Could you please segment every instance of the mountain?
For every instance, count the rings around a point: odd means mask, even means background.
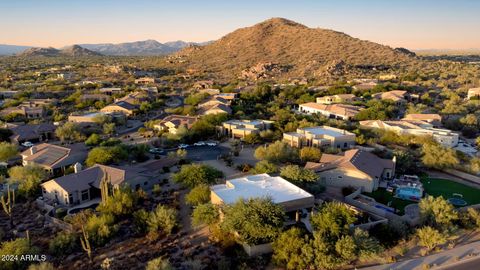
[[[157,41],[153,40],[147,40],[143,41],[131,42],[115,44],[110,43],[98,44],[81,44],[80,46],[84,47],[93,51],[101,53],[105,55],[162,55],[171,53],[177,51],[178,49],[161,43]]]
[[[84,48],[78,45],[73,45],[60,50],[52,47],[45,48],[41,48],[35,47],[29,48],[17,55],[23,57],[35,57],[39,56],[44,57],[52,57],[63,56],[72,57],[95,56],[100,56],[101,54],[92,51]]]
[[[0,55],[12,55],[17,54],[27,49],[31,48],[31,46],[27,46],[13,45],[0,44]]]
[[[183,48],[194,45],[198,46],[202,46],[207,45],[213,42],[214,41],[198,42],[187,42],[179,40],[177,41],[165,42],[164,45],[168,46],[177,50],[183,49]]]
[[[417,61],[416,57],[402,49],[396,50],[390,47],[352,37],[346,34],[336,31],[318,28],[310,28],[298,23],[282,18],[273,18],[252,26],[233,31],[215,42],[201,47],[188,47],[176,53],[174,57],[182,60],[177,62],[194,69],[217,73],[234,72],[238,77],[241,73],[246,76],[251,73],[267,71],[272,69],[282,72],[288,71],[289,75],[297,76],[320,75],[332,69],[338,70],[347,68],[368,69],[373,69],[377,68],[386,69],[390,67]]]

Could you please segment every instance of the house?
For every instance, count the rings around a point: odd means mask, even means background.
[[[230,106],[223,104],[213,104],[213,105],[201,107],[198,113],[201,115],[218,114],[222,113],[231,114],[232,112]]]
[[[395,104],[400,105],[404,105],[407,101],[409,99],[409,95],[407,91],[401,90],[392,90],[392,91],[376,93],[372,95],[372,98],[382,100],[390,100],[395,102]]]
[[[42,191],[42,195],[46,200],[54,202],[64,206],[72,206],[78,204],[87,202],[101,197],[101,180],[106,179],[113,189],[117,188],[123,185],[127,185],[134,189],[138,189],[142,188],[146,190],[151,189],[154,183],[158,182],[154,174],[140,168],[122,167],[116,167],[101,165],[98,164],[86,169],[81,170],[81,164],[75,164],[76,173],[70,174],[53,179],[41,184]]]
[[[351,103],[355,101],[360,100],[353,94],[338,94],[336,95],[320,97],[317,97],[316,99],[316,103],[323,104],[345,103]]]
[[[156,78],[150,77],[142,77],[134,80],[135,84],[153,84],[157,82]]]
[[[80,97],[80,101],[82,102],[97,101],[103,101],[105,102],[110,100],[112,98],[108,95],[106,94],[84,94]]]
[[[198,104],[199,109],[200,108],[205,107],[211,107],[211,106],[220,104],[228,106],[230,103],[230,101],[221,97],[213,96]]]
[[[230,103],[234,100],[238,98],[238,93],[217,93],[219,94],[215,94],[214,97],[222,98],[230,102]]]
[[[138,108],[138,106],[125,101],[119,101],[112,104],[105,106],[99,111],[110,114],[113,113],[122,113],[128,116],[134,115],[136,111]]]
[[[213,81],[209,80],[205,80],[201,81],[196,81],[193,86],[193,89],[199,90],[204,89],[211,89],[214,83]]]
[[[471,100],[472,99],[480,99],[480,87],[476,88],[472,88],[468,90],[467,99]]]
[[[78,162],[81,163],[87,158],[87,150],[84,144],[73,145],[69,147],[66,147],[45,143],[37,145],[33,146],[21,153],[23,166],[31,164],[36,164],[44,168],[51,175],[55,176],[63,174],[67,168]]]
[[[23,116],[27,119],[37,119],[45,116],[46,112],[44,108],[45,107],[39,106],[19,105],[20,106],[7,108],[2,110],[0,113],[2,116],[13,115],[17,114]]]
[[[283,141],[288,143],[291,147],[302,147],[306,146],[317,147],[327,147],[343,149],[351,148],[355,143],[356,134],[344,130],[332,127],[326,126],[319,126],[315,127],[298,128],[295,132],[283,133]]]
[[[267,197],[271,198],[274,203],[283,207],[286,212],[290,212],[305,209],[312,208],[314,205],[314,197],[313,195],[298,187],[279,176],[273,177],[267,174],[260,174],[256,175],[251,175],[235,179],[227,180],[225,184],[222,184],[211,186],[211,203],[218,205],[227,205],[232,204],[241,199],[263,198]]]
[[[436,141],[446,147],[454,147],[458,145],[459,135],[451,130],[445,129],[436,128],[431,124],[423,121],[415,120],[399,120],[393,121],[371,120],[364,121],[360,121],[360,126],[366,128],[374,128],[392,131],[398,134],[406,134],[418,136],[430,136]]]
[[[151,92],[147,92],[135,91],[137,92],[130,93],[123,97],[115,100],[115,102],[118,102],[123,101],[132,104],[139,104],[153,100],[155,94]]]
[[[68,121],[71,122],[82,124],[90,124],[97,123],[99,118],[100,119],[102,116],[106,116],[106,113],[102,112],[86,112],[88,113],[78,114],[72,114],[68,116]]]
[[[441,120],[442,122],[442,117],[438,114],[408,114],[401,120],[405,120],[422,121],[432,124],[435,127],[441,126],[442,125]]]
[[[200,93],[204,93],[210,95],[215,95],[220,94],[220,90],[218,89],[211,88],[207,88],[205,89],[198,89],[199,94]]]
[[[392,160],[380,158],[371,153],[357,149],[352,149],[344,152],[338,155],[327,154],[323,154],[319,162],[307,162],[305,168],[316,172],[319,176],[321,182],[329,186],[342,187],[350,187],[361,188],[365,192],[371,192],[377,189],[380,180],[385,180],[393,178],[395,174],[395,158]]]
[[[375,81],[371,81],[367,82],[363,82],[353,86],[353,89],[357,90],[362,91],[370,90],[376,87],[379,84]]]
[[[318,113],[330,118],[338,119],[349,120],[353,118],[359,113],[362,108],[357,106],[344,104],[320,104],[312,102],[307,103],[299,105],[299,111],[303,113],[313,114]]]
[[[123,94],[124,92],[121,88],[113,87],[108,87],[106,88],[102,88],[98,90],[100,93],[105,94],[110,96],[112,95]]]
[[[58,73],[57,76],[58,79],[67,80],[72,80],[75,76],[75,74],[73,73],[68,72],[66,73]]]
[[[13,143],[20,144],[27,141],[35,143],[38,142],[47,141],[55,138],[55,134],[56,126],[50,123],[43,123],[39,124],[14,125],[7,127],[14,133],[10,137],[10,141]]]
[[[167,131],[172,134],[177,134],[179,131],[179,129],[184,129],[188,130],[192,127],[194,123],[198,121],[198,117],[187,116],[181,115],[170,115],[161,120],[163,121],[158,124],[154,125],[154,129],[159,130],[163,130]]]
[[[264,130],[270,129],[273,125],[273,121],[265,120],[230,120],[223,123],[219,128],[220,135],[225,135],[232,138],[243,138],[251,134],[257,134]]]
[[[19,93],[19,91],[7,90],[3,91],[0,91],[0,99],[11,98],[12,98]]]

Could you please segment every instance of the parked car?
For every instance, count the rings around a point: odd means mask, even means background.
[[[201,141],[194,143],[195,146],[204,146],[207,144],[205,142]]]
[[[215,142],[207,142],[207,145],[210,146],[217,146],[217,143]]]
[[[22,146],[26,147],[30,147],[34,146],[34,144],[28,141],[27,141],[23,143],[22,142]]]
[[[162,149],[158,148],[151,148],[150,150],[149,148],[149,153],[154,154],[163,154],[166,152]]]
[[[189,145],[187,144],[181,144],[177,147],[180,149],[184,149],[189,147]]]

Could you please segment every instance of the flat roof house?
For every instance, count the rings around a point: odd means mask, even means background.
[[[320,175],[320,181],[327,185],[338,187],[351,187],[361,188],[366,192],[371,192],[377,189],[381,179],[391,179],[395,174],[395,158],[392,160],[386,159],[382,159],[371,153],[357,149],[352,149],[344,152],[338,155],[327,154],[323,154],[319,162],[307,162],[304,168],[312,170]]]
[[[154,125],[154,129],[159,130],[165,130],[173,134],[177,134],[180,128],[190,129],[193,125],[194,123],[198,121],[198,117],[187,116],[181,115],[170,115],[162,119],[162,121],[158,124]]]
[[[36,164],[42,167],[53,176],[64,174],[66,168],[75,164],[76,162],[81,163],[87,158],[87,151],[84,145],[78,144],[69,148],[46,143],[44,143],[33,146],[21,153],[22,159],[22,164],[25,166],[29,164]]]
[[[469,89],[467,95],[467,99],[480,99],[480,87],[476,88],[473,88]]]
[[[444,146],[449,147],[455,147],[458,143],[459,138],[459,134],[447,129],[433,128],[435,127],[431,124],[423,121],[415,120],[381,121],[383,120],[368,120],[364,121],[360,121],[360,126],[367,128],[375,128],[392,131],[398,134],[407,134],[419,136],[430,136],[436,141]]]
[[[362,108],[357,106],[350,105],[344,104],[320,104],[312,102],[300,104],[299,108],[300,112],[311,114],[319,113],[329,118],[348,120],[353,118],[359,113]]]
[[[103,94],[110,95],[110,96],[116,94],[122,94],[124,92],[121,88],[117,87],[106,87],[108,88],[103,88],[99,89],[99,92]]]
[[[327,126],[319,126],[315,127],[299,128],[294,132],[283,133],[283,141],[287,142],[290,146],[295,147],[302,147],[306,146],[319,147],[328,147],[345,149],[350,148],[355,145],[355,141],[356,135],[352,133],[345,130]]]
[[[223,123],[219,128],[220,134],[228,136],[232,138],[243,138],[248,135],[253,134],[257,134],[261,131],[269,129],[272,127],[273,121],[265,120],[230,120]]]
[[[271,198],[274,203],[282,206],[286,212],[289,212],[313,207],[314,203],[314,196],[279,176],[273,177],[267,174],[258,174],[235,179],[227,180],[225,184],[222,184],[211,186],[211,202],[218,205],[227,204],[232,204],[236,202],[240,199],[248,200],[249,199],[267,197]]]
[[[350,103],[358,100],[358,98],[353,94],[340,94],[336,95],[326,96],[316,98],[316,103],[323,104],[345,103]]]

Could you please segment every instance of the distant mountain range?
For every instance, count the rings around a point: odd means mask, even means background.
[[[198,43],[181,41],[175,41],[163,43],[153,40],[142,41],[130,42],[114,44],[110,43],[96,44],[79,44],[74,46],[82,48],[104,55],[117,55],[121,56],[144,55],[163,55],[172,53],[191,45],[204,45],[211,42]],[[0,55],[12,55],[21,54],[24,50],[27,54],[33,51],[28,52],[25,50],[34,49],[33,55],[53,56],[56,54],[54,50],[60,51],[71,47],[73,46],[64,47],[59,49],[51,48],[37,48],[30,46],[4,45],[0,45]],[[85,55],[91,55],[90,53]]]
[[[40,56],[44,57],[65,56],[72,57],[95,56],[99,56],[102,54],[87,49],[77,45],[72,45],[74,46],[69,46],[62,49],[61,50],[50,47],[48,48],[40,48],[32,47],[34,48],[29,48],[17,55],[20,57],[29,57]]]

